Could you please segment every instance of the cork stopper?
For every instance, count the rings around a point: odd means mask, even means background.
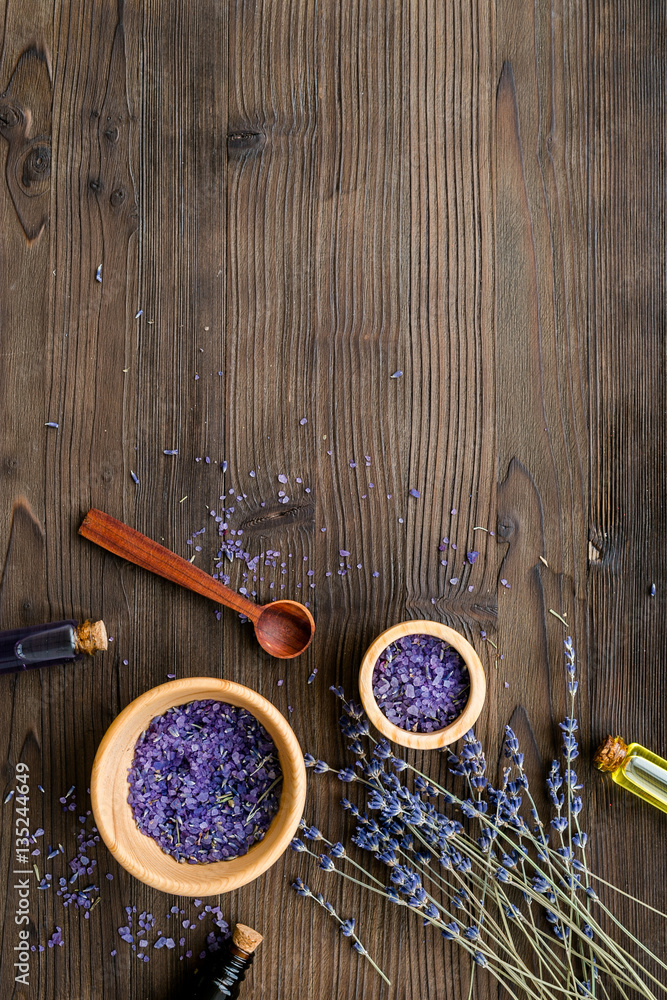
[[[599,770],[610,772],[616,771],[623,763],[627,755],[628,747],[619,735],[616,737],[608,736],[605,740],[598,748],[593,757],[593,763]]]
[[[98,651],[106,651],[108,647],[108,639],[106,627],[103,621],[93,621],[87,620],[77,627],[76,632],[76,652],[79,652],[91,655]]]
[[[247,955],[252,954],[263,940],[263,936],[249,926],[238,923],[235,926],[232,937],[233,942],[236,947]]]

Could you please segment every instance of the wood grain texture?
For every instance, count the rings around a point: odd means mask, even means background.
[[[114,642],[96,661],[3,678],[0,764],[5,795],[19,760],[31,767],[31,820],[71,857],[97,745],[114,717],[134,698],[167,678],[211,674],[254,687],[288,717],[304,748],[337,764],[347,760],[330,683],[353,692],[363,651],[387,625],[429,617],[461,631],[486,665],[488,693],[477,727],[494,767],[505,722],[517,729],[535,781],[557,747],[564,702],[560,613],[569,620],[581,668],[582,773],[595,864],[624,888],[666,909],[661,816],[588,769],[591,748],[609,729],[665,754],[665,568],[665,10],[661,4],[530,2],[264,0],[215,2],[0,0],[0,553],[6,553],[0,591],[0,628],[62,618],[104,617]],[[329,877],[290,852],[259,880],[221,898],[224,913],[265,936],[244,989],[249,998],[440,1000],[468,995],[469,963],[415,919]],[[181,990],[211,927],[192,910],[192,961],[162,948],[144,964],[117,936],[129,905],[165,917],[178,902],[130,878],[97,848],[104,900],[86,920],[51,892],[31,891],[31,940],[43,943],[59,924],[67,945],[33,956],[30,990],[13,986],[12,805],[1,813],[1,996],[77,1000],[174,996]],[[318,624],[314,642],[301,659],[281,664],[258,650],[250,629],[209,603],[91,546],[76,535],[82,516],[96,506],[263,603],[280,596],[308,602]],[[351,952],[327,915],[288,889],[298,874],[359,922],[363,941],[394,982],[390,990]],[[310,779],[305,815],[337,839],[347,830],[334,777]],[[625,903],[619,909],[649,945],[665,950],[663,925]],[[445,778],[441,758],[415,753],[417,767]],[[251,557],[269,552],[251,568],[223,554],[236,543]],[[474,1000],[501,996],[491,980],[476,978]],[[75,784],[77,812],[58,802]]]

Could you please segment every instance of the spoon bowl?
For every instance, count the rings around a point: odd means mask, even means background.
[[[309,645],[313,637],[315,626],[313,616],[307,608],[298,602],[290,600],[279,600],[258,608],[259,614],[254,623],[256,637],[261,647],[272,656],[285,659],[300,655]]]
[[[141,533],[99,510],[90,509],[78,530],[80,534],[110,552],[179,585],[233,609],[244,615],[253,622],[257,639],[262,648],[273,657],[287,659],[301,655],[310,644],[315,628],[313,616],[305,606],[293,600],[280,600],[264,605],[257,605],[192,564]]]

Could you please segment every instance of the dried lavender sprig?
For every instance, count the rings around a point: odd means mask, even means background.
[[[353,715],[356,713],[349,713]],[[527,858],[527,860],[533,860],[528,858]],[[337,694],[339,693],[337,692],[336,692]],[[451,797],[450,800],[451,802]],[[524,853],[526,852],[521,852]],[[339,696],[340,696],[340,695],[339,694]],[[347,706],[346,707],[347,709]],[[435,784],[435,783],[434,782],[434,784]],[[528,832],[528,831],[527,830],[527,832]]]
[[[376,889],[366,883],[354,878],[346,873],[335,867],[325,855],[320,856],[310,850],[298,837],[291,842],[292,849],[303,853],[307,853],[314,857],[319,859],[321,868],[328,872],[332,871],[344,878],[356,884],[375,892],[396,903],[410,907],[410,904],[395,894],[391,894],[385,891]],[[549,1000],[548,995],[543,997],[529,990],[520,970],[505,969],[506,974],[510,976],[513,982],[520,986],[537,1000]],[[478,950],[477,954],[482,956],[486,962],[489,958],[501,961],[500,957],[485,944],[477,941],[476,948],[484,947],[484,953]],[[427,917],[425,921],[434,925],[444,931],[447,925],[441,920]],[[474,948],[468,944],[464,938],[457,936],[457,943],[465,946],[473,958],[476,953]],[[516,959],[516,955],[506,946],[502,949]],[[455,919],[452,914],[448,913],[449,919]],[[530,971],[526,967],[525,974],[530,975]],[[315,839],[324,839],[321,834]],[[506,985],[505,980],[500,980]],[[516,995],[512,991],[512,996]]]
[[[332,917],[336,920],[344,935],[353,939],[355,951],[367,959],[372,966],[385,982],[390,986],[391,982],[382,970],[373,959],[361,942],[354,929],[355,924],[354,919],[344,921],[337,913],[330,902],[325,901],[321,893],[313,893],[310,888],[298,877],[291,886],[301,897],[314,899]]]
[[[351,865],[371,879],[379,886],[384,886],[383,882],[376,878],[361,865],[348,855],[342,843],[338,842],[334,843],[330,841],[315,827],[306,823],[305,819],[301,819],[300,829],[309,831],[316,831],[317,835],[316,837],[309,836],[308,839],[321,840],[329,849],[329,854],[334,858],[343,860],[347,864]],[[290,845],[291,846],[298,842],[298,838],[294,838]],[[292,848],[298,851],[302,849],[298,847]]]
[[[547,848],[547,855],[545,858],[546,861],[550,861],[553,859],[548,855],[552,855],[554,860],[558,862],[559,866],[563,866],[563,870],[566,874],[566,878],[571,873],[571,869],[568,869],[567,865],[565,864],[563,860],[552,848]],[[522,848],[520,853],[523,858],[526,862],[530,863],[534,870],[536,870],[539,874],[539,867],[530,856],[529,856],[524,848]],[[454,801],[454,798],[448,793],[443,790],[443,793],[448,796],[448,801]],[[528,836],[532,832],[524,825],[524,831]],[[617,947],[613,941],[608,941],[612,948]],[[347,712],[353,719],[355,716],[355,712]],[[574,927],[575,931],[580,934],[581,932],[579,927]],[[501,830],[499,835],[504,836],[503,832]],[[346,735],[352,735],[349,731]],[[436,785],[436,783],[432,781],[432,785]],[[555,886],[556,890],[558,890],[558,886]],[[520,831],[523,828],[519,827]],[[545,838],[541,837],[542,841]],[[633,970],[628,970],[631,971],[631,975]],[[539,844],[539,841],[535,842]],[[571,881],[569,885],[572,885]],[[537,899],[538,897],[533,896]],[[571,921],[566,921],[569,923]],[[580,985],[578,982],[577,980],[578,985]],[[347,705],[346,708],[347,710]],[[559,894],[560,896],[560,891]]]

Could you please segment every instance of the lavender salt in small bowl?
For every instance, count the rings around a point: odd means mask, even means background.
[[[91,782],[91,801],[96,824],[105,843],[116,859],[135,878],[165,892],[186,896],[218,895],[248,883],[263,873],[284,853],[297,829],[305,803],[306,777],[302,751],[286,719],[271,703],[246,686],[210,677],[176,680],[147,691],[124,709],[106,732],[94,761]],[[163,782],[174,790],[167,796],[159,794]],[[198,746],[189,757],[185,742],[190,740]],[[216,745],[221,759],[221,769],[215,767]],[[252,768],[247,758],[260,754]],[[208,727],[208,738],[201,738],[202,727]]]
[[[370,720],[382,734],[400,745],[424,750],[438,748],[455,742],[473,725],[480,713],[485,699],[486,683],[482,664],[473,648],[461,634],[440,623],[422,620],[399,623],[378,636],[366,652],[360,669],[359,682],[361,700]]]

